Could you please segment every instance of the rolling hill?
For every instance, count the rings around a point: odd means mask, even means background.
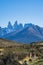
[[[14,46],[18,45],[17,46],[21,44],[19,43],[18,43],[14,41],[15,42],[7,40],[2,38],[0,38],[0,47],[5,47]]]

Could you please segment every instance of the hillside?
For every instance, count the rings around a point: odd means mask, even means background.
[[[10,46],[21,45],[16,42],[11,41],[1,38],[0,39],[0,47],[6,47]]]
[[[5,62],[6,62],[7,65],[24,65],[25,62],[26,60],[26,63],[28,63],[29,65],[38,65],[40,64],[43,65],[43,42],[36,42],[36,43],[35,42],[30,44],[21,44],[16,42],[12,42],[13,41],[5,40],[5,39],[0,39],[0,65],[3,63],[4,63],[3,65],[5,65]],[[2,45],[1,44],[2,44]],[[5,60],[6,60],[6,61]],[[5,62],[4,62],[5,61]]]

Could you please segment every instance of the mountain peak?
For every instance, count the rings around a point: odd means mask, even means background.
[[[28,24],[24,24],[24,27],[31,27],[35,25],[31,23],[26,23]]]
[[[9,20],[7,28],[8,27],[10,30],[12,27],[12,25],[10,21]]]

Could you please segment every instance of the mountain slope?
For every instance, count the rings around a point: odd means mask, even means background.
[[[6,35],[4,38],[7,39],[14,41],[14,40],[18,42],[25,43],[30,43],[39,41],[43,41],[43,36],[41,32],[42,32],[40,27],[32,25],[30,26],[28,26],[23,29],[17,33],[15,34],[10,33],[12,34],[8,34],[9,36]],[[29,23],[29,25],[30,25],[30,24]],[[13,31],[13,33],[14,33],[14,32]]]

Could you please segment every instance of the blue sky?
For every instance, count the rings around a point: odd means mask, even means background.
[[[43,27],[43,0],[0,0],[0,26],[3,27],[7,26],[7,25],[10,20],[13,25],[16,20],[17,20],[19,24],[20,23],[24,23],[22,24],[27,23],[32,23],[40,26]]]

